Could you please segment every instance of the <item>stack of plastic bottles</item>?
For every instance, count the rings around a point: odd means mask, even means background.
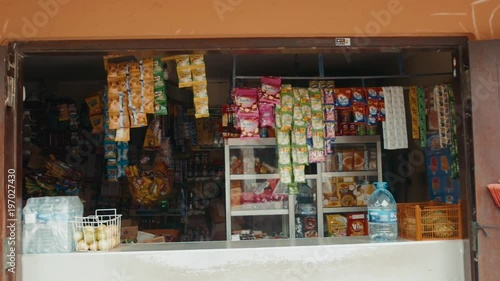
[[[83,216],[83,204],[78,196],[61,196],[57,197],[41,197],[28,199],[27,203],[23,210],[23,254],[53,253],[61,253],[70,252],[75,250],[75,244],[73,240],[73,229],[72,222],[76,216]]]

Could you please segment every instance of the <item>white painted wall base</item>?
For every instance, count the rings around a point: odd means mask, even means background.
[[[357,281],[393,281],[465,281],[464,262],[464,240],[418,242],[402,240],[392,243],[372,243],[365,237],[338,238],[225,242],[209,242],[125,245],[104,253],[79,252],[64,254],[22,255],[22,274],[17,275],[24,281],[156,281],[164,280],[175,281],[197,281],[278,280],[294,281],[303,280],[313,281],[328,280]]]

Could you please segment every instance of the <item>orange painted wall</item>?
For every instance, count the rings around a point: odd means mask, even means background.
[[[479,40],[500,38],[500,0],[351,0],[347,1],[317,0],[302,1],[294,0],[107,0],[0,0],[0,42],[11,39],[47,40],[68,39],[109,39],[154,38],[259,37],[283,37],[380,36],[466,35]]]

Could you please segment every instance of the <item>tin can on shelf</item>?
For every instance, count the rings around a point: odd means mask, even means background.
[[[366,135],[367,131],[366,133],[366,125],[364,124],[358,124],[357,127],[357,134],[358,136],[362,136]]]
[[[367,126],[367,135],[376,135],[377,133],[377,126]]]

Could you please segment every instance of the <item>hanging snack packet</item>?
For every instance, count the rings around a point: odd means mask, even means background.
[[[324,105],[324,121],[336,121],[335,108],[335,106],[333,105]]]
[[[307,123],[306,131],[307,143],[309,147],[312,147],[313,146],[312,139],[312,134],[313,136],[312,130],[313,132],[312,127],[312,123],[308,122],[310,123]]]
[[[322,102],[321,93],[319,88],[309,88],[309,95],[311,102],[311,109],[313,114],[320,112],[322,112]]]
[[[249,112],[247,112],[240,110],[237,115],[239,119],[241,132],[240,138],[258,138],[260,137],[259,124],[259,113],[258,109],[253,110]]]
[[[308,147],[306,146],[294,146],[293,149],[293,163],[296,164],[308,164],[309,162],[309,154]]]
[[[281,95],[280,94],[281,82],[281,78],[279,77],[261,77],[261,91],[262,95],[260,99],[263,102],[277,104],[279,104]]]
[[[300,107],[300,103],[296,103],[293,108],[293,120],[296,122],[304,122],[304,118],[302,112],[302,108]]]
[[[116,134],[115,141],[117,142],[121,141],[122,142],[126,142],[130,141],[130,129],[128,128],[120,128],[116,130]]]
[[[378,88],[366,88],[366,96],[368,101],[371,100],[378,100]]]
[[[201,54],[191,54],[193,55],[189,55],[190,64],[193,66],[204,65],[205,65],[204,58],[205,57]]]
[[[334,122],[325,122],[325,139],[335,139],[336,136],[335,131],[336,123]]]
[[[298,124],[294,125],[293,129],[294,139],[295,140],[294,144],[297,145],[302,146],[306,146],[307,144],[307,127],[305,123],[306,122],[301,121],[303,122],[299,125]]]
[[[96,134],[104,132],[104,115],[100,114],[102,115],[97,115],[91,116],[89,117],[92,127],[92,134]]]
[[[316,149],[323,149],[324,147],[324,139],[325,137],[324,128],[323,126],[321,130],[314,130],[313,128],[313,148]]]
[[[335,103],[334,87],[325,87],[323,88],[322,89],[324,105],[334,105]]]
[[[205,82],[207,81],[206,77],[206,73],[205,66],[203,65],[199,66],[193,67],[191,69],[192,77],[192,81],[195,82]]]
[[[292,129],[293,119],[293,94],[291,88],[291,86],[287,85],[285,87],[285,84],[282,88],[281,95],[281,129],[285,131],[288,131]]]
[[[155,94],[153,85],[144,85],[144,111],[145,113],[149,113],[151,114],[155,112],[154,103],[155,98]]]
[[[194,101],[195,111],[195,116],[198,120],[198,118],[202,118],[209,117],[209,103],[208,98],[194,98],[193,101]]]
[[[196,83],[194,84],[193,85],[193,94],[194,98],[208,98],[207,87],[207,83]]]
[[[369,99],[368,102],[368,108],[367,110],[368,114],[367,114],[369,118],[372,117],[376,119],[378,116],[379,107],[378,104],[379,101],[377,100]]]
[[[378,93],[378,113],[377,120],[381,122],[384,121],[385,121],[385,107],[384,92],[382,88]],[[404,108],[404,105],[403,106]]]
[[[278,149],[278,161],[279,165],[290,165],[291,163],[291,147],[289,146],[279,146]]]
[[[263,127],[268,127],[272,128],[275,126],[274,105],[265,103],[261,103],[259,107],[260,122],[260,126]]]
[[[177,67],[178,83],[178,87],[180,88],[191,87],[193,81],[191,69],[188,67]]]
[[[146,80],[153,79],[154,75],[154,64],[153,59],[147,58],[149,59],[144,59],[140,61],[140,68],[141,76],[141,80]]]
[[[333,147],[334,141],[334,139],[325,139],[325,153],[326,155],[330,155],[334,153]]]
[[[292,167],[289,163],[289,165],[284,165],[279,167],[280,175],[280,182],[283,184],[288,184],[292,183],[292,176],[293,170],[292,172]]]
[[[107,77],[117,77],[118,75],[118,64],[114,63],[108,63],[107,66]]]
[[[166,115],[168,114],[167,105],[167,100],[165,91],[164,87],[159,89],[155,89],[154,94],[154,114],[157,115]]]
[[[302,113],[303,119],[306,123],[307,122],[311,121],[312,114],[311,103],[308,90],[305,88],[299,88],[300,100],[300,105]]]
[[[156,149],[160,147],[161,140],[160,121],[156,119],[151,121],[147,129],[146,134],[143,145],[144,148],[149,149]]]
[[[117,177],[118,171],[117,172],[118,167],[117,166],[116,159],[109,159],[106,166],[107,177],[108,181],[117,181]]]
[[[116,159],[116,143],[113,139],[113,141],[105,139],[104,142],[104,159]]]
[[[291,143],[290,133],[291,132],[278,130],[276,133],[276,137],[278,146],[289,146]]]
[[[314,130],[321,130],[324,128],[323,115],[321,114],[313,114],[311,122],[313,131]]]
[[[103,113],[103,106],[101,100],[100,94],[98,93],[96,93],[84,99],[88,107],[89,111],[89,116],[98,115]]]
[[[234,92],[234,99],[235,105],[241,108],[251,108],[255,109],[257,108],[258,96],[258,89],[254,88],[235,88],[233,92]]]
[[[351,109],[352,104],[351,103],[351,99],[352,93],[351,89],[345,88],[336,88],[338,89],[334,89],[335,101],[336,108],[340,110],[345,109]]]
[[[275,125],[276,129],[281,130],[282,126],[281,121],[281,105],[276,105],[274,110],[275,110],[274,114],[275,118]]]
[[[363,88],[352,88],[352,104],[361,103],[366,104],[366,96],[365,92]]]
[[[322,149],[311,149],[309,152],[309,163],[321,163],[326,161],[326,158],[323,147]]]
[[[366,108],[365,104],[359,103],[353,105],[354,121],[355,124],[360,124],[365,123],[367,122],[366,113]]]
[[[294,163],[293,168],[294,183],[304,183],[306,182],[305,173],[305,165],[295,165]]]
[[[182,67],[186,67],[190,66],[190,62],[189,55],[177,55],[176,57],[175,55],[176,65],[177,63],[177,68]]]

